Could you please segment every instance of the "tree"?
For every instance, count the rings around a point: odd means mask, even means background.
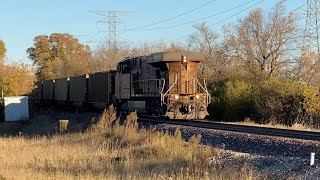
[[[91,68],[92,72],[106,71],[115,69],[119,61],[127,57],[132,57],[143,56],[158,52],[165,51],[172,51],[185,50],[186,48],[181,45],[176,43],[172,43],[168,45],[163,41],[159,40],[161,41],[149,42],[139,43],[139,44],[132,48],[120,48],[119,46],[116,52],[106,47],[102,46],[97,49],[93,52],[93,59]]]
[[[7,96],[13,96],[26,95],[30,93],[34,88],[34,83],[36,79],[33,71],[28,65],[22,64],[13,64],[9,65],[6,65],[4,68],[5,71],[1,77],[1,82],[3,83],[1,87],[3,87],[4,95]]]
[[[91,56],[90,47],[86,46],[79,43],[78,39],[69,34],[53,33],[49,37],[44,35],[36,36],[34,40],[34,46],[27,49],[27,53],[37,67],[37,74],[38,80],[41,80],[79,75],[91,72],[90,71]]]
[[[319,86],[320,80],[320,58],[318,54],[314,52],[308,50],[304,50],[302,53],[301,58],[296,65],[294,69],[294,73],[293,75],[298,79],[305,83],[316,86]]]
[[[205,55],[205,62],[202,64],[201,69],[201,75],[205,76],[209,76],[213,74],[207,74],[210,72],[217,71],[219,70],[221,65],[225,63],[222,62],[226,59],[219,55],[223,54],[220,47],[219,46],[217,41],[219,36],[216,32],[212,31],[206,24],[207,23],[202,23],[200,24],[192,26],[198,31],[190,36],[188,41],[189,47],[189,49],[201,52]]]
[[[128,56],[130,50],[118,48],[117,53],[116,53],[110,49],[104,47],[100,47],[93,52],[93,56],[92,60],[91,67],[92,72],[99,72],[104,71],[115,70],[118,62]]]
[[[230,55],[245,65],[246,68],[255,75],[261,74],[265,74],[270,77],[275,74],[280,73],[289,62],[289,55],[295,44],[294,41],[294,37],[298,29],[296,24],[297,20],[297,16],[293,13],[285,14],[285,10],[284,1],[277,3],[274,9],[267,15],[260,9],[254,10],[246,17],[237,23],[234,28],[230,28],[226,33],[228,34],[228,47]],[[231,30],[235,28],[235,32]]]
[[[0,42],[0,62],[3,63],[6,51],[6,48],[4,43],[1,39]]]

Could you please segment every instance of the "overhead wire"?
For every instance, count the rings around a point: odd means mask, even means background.
[[[230,19],[250,9],[264,1],[266,0],[260,0],[260,1],[240,11],[224,19],[213,24],[208,27],[211,27],[217,25]],[[172,41],[172,42],[177,41],[186,37],[187,37],[193,33],[191,33],[186,35],[185,35],[178,38]]]
[[[259,4],[265,0],[262,0],[256,3],[251,6],[247,7],[249,8],[243,9],[243,10],[228,17],[209,26],[210,27],[214,26],[226,21],[227,20],[232,18],[242,13],[243,12],[244,12]],[[302,5],[293,10],[288,13],[292,13],[300,9],[306,5]],[[190,32],[190,34],[182,36],[172,41],[176,41],[184,38],[192,34]]]
[[[173,25],[162,27],[155,28],[143,29],[135,29],[137,30],[133,29],[123,30],[124,31],[145,31],[156,30],[167,29],[176,27],[185,25],[194,23],[205,20],[206,19],[212,18],[212,17],[220,15],[233,10],[241,7],[251,3],[257,0],[251,0],[251,1],[244,3],[229,9],[213,14],[205,17],[190,21],[183,23]]]
[[[128,29],[125,31],[130,31],[139,29],[152,26],[163,23],[164,22],[170,21],[177,18],[185,15],[197,10],[210,4],[218,0],[212,0],[204,4],[202,4],[202,5],[187,11],[183,13],[177,15],[170,18],[166,19],[156,22],[146,25],[138,27]]]

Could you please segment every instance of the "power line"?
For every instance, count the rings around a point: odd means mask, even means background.
[[[119,16],[121,15],[125,15],[129,13],[128,11],[88,11],[90,12],[105,17],[105,20],[103,21],[99,21],[99,23],[108,23],[108,28],[109,32],[108,37],[108,43],[109,49],[117,50],[117,44],[119,43],[117,40],[117,25],[119,22]],[[91,37],[89,38],[91,39],[102,31],[98,30],[100,31]]]
[[[206,19],[212,18],[212,17],[220,15],[233,10],[241,7],[251,3],[257,0],[251,0],[251,1],[244,3],[229,9],[213,14],[199,19],[190,21],[183,23],[173,25],[169,26],[156,28],[142,29],[134,29],[122,30],[125,31],[143,31],[158,30],[172,28],[185,25],[190,24],[197,22],[202,21]]]
[[[260,0],[260,1],[252,5],[247,8],[244,9],[239,12],[232,15],[224,19],[213,24],[208,27],[211,27],[217,25],[230,19],[250,9],[264,1],[265,0]],[[182,36],[174,40],[173,39],[173,43],[175,41],[177,41],[184,38],[189,36],[190,35],[192,34],[188,34],[183,36]]]
[[[165,22],[170,21],[179,17],[183,16],[199,9],[210,4],[215,1],[218,1],[216,0],[212,0],[208,2],[204,4],[203,4],[200,6],[185,12],[172,17],[167,19],[162,20],[158,22],[156,22],[146,25],[138,27],[132,28],[125,30],[126,31],[131,31],[143,28],[152,26]]]

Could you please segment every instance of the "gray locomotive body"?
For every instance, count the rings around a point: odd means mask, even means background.
[[[165,52],[157,53],[146,56],[127,58],[119,62],[117,67],[117,71],[100,72],[81,76],[44,81],[39,85],[38,89],[39,101],[65,102],[66,104],[81,105],[90,104],[99,105],[104,107],[109,104],[115,104],[124,112],[137,111],[140,115],[161,117],[165,116],[171,119],[204,119],[207,114],[207,106],[210,102],[210,96],[207,89],[205,80],[201,81],[197,78],[197,73],[198,65],[203,59],[202,54],[180,51],[175,52]]]

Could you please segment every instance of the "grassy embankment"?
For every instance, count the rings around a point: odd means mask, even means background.
[[[0,138],[0,179],[112,179],[200,179],[252,179],[253,173],[251,169],[246,166],[236,169],[226,167],[222,167],[215,163],[215,159],[218,159],[220,151],[212,147],[200,145],[201,136],[194,136],[186,143],[183,139],[179,130],[172,135],[166,132],[157,132],[145,129],[138,129],[136,120],[137,118],[135,112],[128,116],[123,126],[116,123],[113,110],[109,108],[109,111],[104,112],[99,121],[85,132],[57,134],[52,136],[48,136],[26,137],[22,136],[12,137],[4,137]]]

